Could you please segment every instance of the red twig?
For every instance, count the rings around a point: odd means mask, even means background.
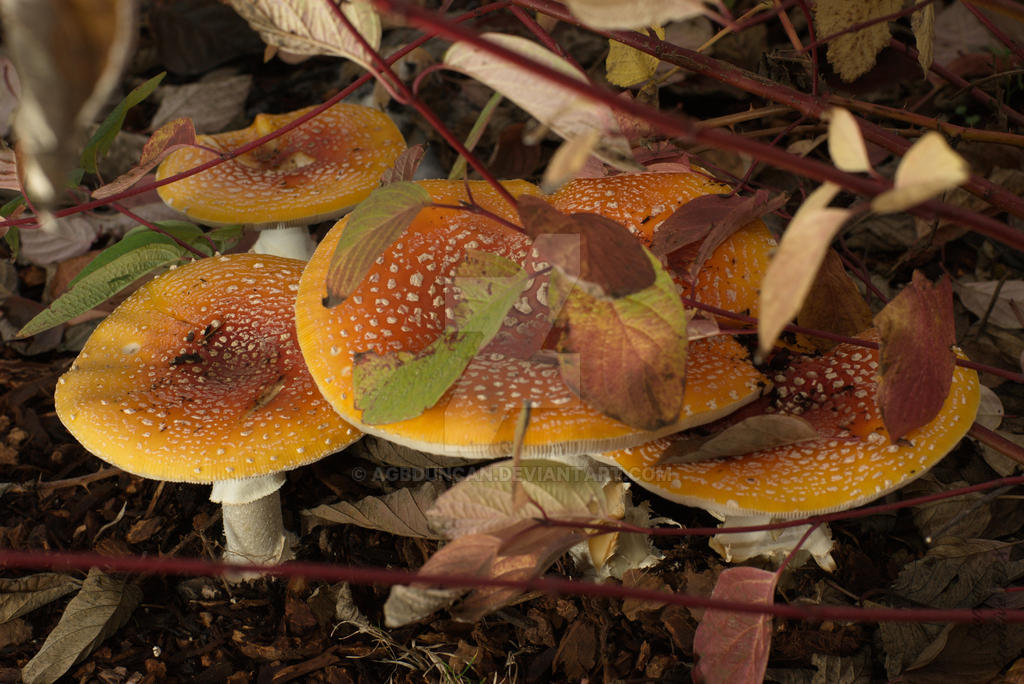
[[[110,572],[191,576],[205,576],[254,572],[275,577],[315,579],[320,581],[378,585],[414,584],[448,587],[497,587],[558,594],[634,600],[743,613],[766,614],[788,619],[872,622],[939,622],[963,624],[977,624],[987,622],[1024,622],[1024,610],[982,609],[958,610],[893,608],[860,608],[848,606],[761,604],[738,601],[726,601],[679,593],[630,587],[612,583],[597,583],[549,577],[525,580],[514,580],[466,575],[433,575],[404,570],[357,567],[309,562],[294,562],[273,566],[231,564],[191,558],[160,558],[136,556],[106,556],[95,553],[21,551],[1,550],[0,567],[25,569],[84,570],[94,567]]]

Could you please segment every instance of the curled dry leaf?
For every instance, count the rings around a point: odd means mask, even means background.
[[[169,122],[154,132],[144,146],[137,165],[114,180],[94,190],[92,194],[95,199],[102,199],[126,190],[143,178],[151,169],[176,150],[195,143],[196,135],[191,119],[180,118]]]
[[[865,143],[859,127],[854,117],[848,110],[836,107],[828,111],[828,147],[830,155],[837,168],[849,172],[865,172],[871,170],[871,164],[868,157]]]
[[[20,169],[26,190],[43,210],[52,204],[65,184],[79,154],[83,128],[92,122],[114,87],[127,60],[135,31],[135,3],[130,0],[75,0],[69,1],[40,0],[31,2],[4,2],[0,5],[3,15],[5,43],[17,68],[22,90],[20,105],[15,116],[14,128],[23,150]]]
[[[788,566],[795,569],[803,565],[809,558],[813,558],[820,568],[828,572],[834,572],[837,566],[831,555],[834,543],[829,527],[822,523],[804,540],[809,526],[799,526],[776,530],[767,530],[755,532],[733,533],[724,532],[714,535],[709,541],[709,546],[727,562],[741,563],[754,558],[766,558],[777,568],[800,543],[799,548]],[[719,527],[723,528],[765,525],[774,521],[770,516],[725,516]]]
[[[633,160],[629,144],[620,131],[615,115],[606,105],[569,93],[562,87],[537,76],[530,70],[494,56],[466,43],[454,43],[444,56],[444,64],[477,80],[505,96],[564,139],[568,140],[588,135],[591,130],[599,131],[601,138],[593,153],[610,164],[624,170],[641,170]],[[483,38],[585,83],[586,77],[579,69],[540,45],[524,38],[504,34],[486,33]]]
[[[871,203],[872,210],[883,213],[902,211],[934,197],[963,183],[970,177],[968,163],[947,144],[944,137],[939,132],[931,131],[921,137],[904,155],[897,168],[892,189],[878,195]]]
[[[911,283],[886,305],[874,319],[881,338],[880,359],[880,374],[877,399],[886,428],[892,441],[896,441],[908,432],[929,422],[938,414],[950,390],[955,364],[953,345],[955,341],[951,283],[946,275],[934,285],[916,270]]]
[[[784,327],[799,312],[819,270],[831,242],[851,213],[848,209],[831,208],[827,206],[838,191],[838,186],[826,182],[808,196],[789,224],[767,269],[760,293],[760,316],[758,322],[759,352],[766,355]]]
[[[573,15],[589,26],[601,29],[638,29],[649,26],[661,25],[671,21],[676,21],[708,13],[708,8],[703,0],[632,0],[625,2],[618,0],[567,0],[566,3]]]
[[[41,573],[19,578],[0,578],[0,624],[10,621],[47,604],[81,587],[81,581],[70,576],[56,573]]]
[[[230,4],[269,45],[294,55],[333,55],[352,60],[367,68],[371,66],[371,55],[360,45],[358,40],[338,17],[328,1],[312,2],[305,0],[230,0]],[[374,50],[379,49],[382,32],[380,18],[369,4],[360,0],[349,2],[333,1]]]
[[[696,684],[729,684],[761,682],[764,678],[771,642],[771,617],[767,615],[707,610],[696,630],[693,645],[698,661],[692,675]],[[738,601],[768,605],[772,604],[777,578],[774,573],[750,567],[727,568],[720,574],[712,594],[712,599]]]

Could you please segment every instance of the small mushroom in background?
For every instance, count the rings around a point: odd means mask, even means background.
[[[400,238],[378,259],[349,298],[331,309],[324,306],[328,265],[347,220],[341,219],[322,241],[303,274],[296,304],[296,324],[303,355],[326,400],[347,420],[364,431],[402,445],[431,453],[473,458],[496,458],[511,455],[516,420],[525,401],[533,405],[521,455],[525,458],[580,454],[641,444],[656,436],[714,420],[757,398],[768,381],[750,364],[745,350],[728,336],[694,341],[689,348],[686,392],[678,420],[658,433],[646,432],[605,416],[572,393],[553,364],[539,354],[549,327],[547,305],[537,283],[523,292],[495,339],[475,356],[460,377],[435,405],[416,417],[382,425],[366,425],[356,404],[352,371],[354,354],[367,351],[416,353],[430,344],[445,328],[451,292],[448,284],[470,248],[497,254],[522,265],[527,257],[531,241],[524,235],[485,217],[462,211],[432,207],[423,209]],[[519,220],[513,209],[485,182],[468,183],[473,201],[512,223]],[[425,181],[420,183],[439,204],[454,205],[470,199],[463,182]],[[506,184],[512,195],[538,194],[538,188],[519,180]]]
[[[638,484],[672,501],[706,510],[730,524],[752,525],[780,519],[794,519],[850,509],[868,503],[919,478],[955,447],[971,427],[980,406],[980,388],[977,372],[960,366],[955,369],[951,390],[936,418],[893,443],[886,430],[875,398],[878,380],[878,351],[844,342],[824,356],[803,358],[775,376],[775,400],[767,412],[801,417],[817,431],[816,438],[743,454],[686,463],[664,461],[677,436],[655,440],[639,447],[598,454],[595,458],[623,469]],[[733,535],[720,535],[719,545],[728,552]],[[860,334],[861,339],[878,340],[875,330]],[[789,541],[791,547],[799,535]]]
[[[254,251],[307,260],[314,247],[305,225],[336,218],[369,195],[406,146],[401,134],[389,117],[376,109],[340,102],[294,129],[250,151],[204,171],[158,188],[162,201],[197,222],[208,225],[244,224],[264,230]],[[311,107],[284,114],[258,114],[248,128],[211,135],[197,135],[197,145],[180,149],[168,156],[158,167],[157,180],[167,178],[218,158],[217,152],[228,152],[276,130],[308,112]]]
[[[296,339],[292,311],[303,262],[274,256],[241,254],[204,259],[172,270],[150,281],[125,301],[98,326],[67,373],[60,378],[55,393],[56,412],[66,427],[89,451],[113,465],[138,476],[174,482],[213,483],[212,501],[222,503],[226,545],[225,560],[237,562],[276,563],[292,557],[289,536],[284,529],[278,490],[285,480],[284,472],[315,461],[359,439],[361,433],[343,421],[322,398],[304,364]]]

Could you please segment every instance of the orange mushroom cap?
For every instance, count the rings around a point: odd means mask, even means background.
[[[373,108],[341,103],[331,107],[307,122],[260,147],[199,173],[158,188],[158,192],[165,203],[199,222],[212,225],[238,223],[259,225],[275,223],[307,224],[336,217],[369,195],[381,177],[406,147],[401,133],[387,115]],[[280,115],[259,114],[248,128],[212,135],[197,136],[197,143],[212,150],[193,147],[179,149],[167,157],[158,167],[157,178],[162,180],[217,158],[216,150],[226,152],[272,132],[308,112],[312,107]]]
[[[819,431],[816,439],[740,455],[690,463],[658,463],[672,439],[660,439],[635,448],[600,454],[598,459],[618,466],[639,484],[671,500],[724,515],[766,514],[779,518],[794,518],[852,508],[887,494],[921,476],[951,450],[968,431],[979,409],[980,393],[977,372],[957,366],[950,391],[937,417],[893,444],[884,427],[875,397],[877,387],[878,351],[851,344],[840,344],[824,357],[803,359],[775,377],[776,399],[772,412],[803,417]],[[861,337],[877,340],[877,334],[870,330]]]
[[[620,222],[646,244],[650,244],[655,228],[680,207],[695,198],[710,194],[728,194],[731,189],[698,173],[640,173],[597,178],[581,178],[571,181],[550,197],[552,204],[563,212],[593,212]],[[696,256],[699,244],[686,246],[668,255],[668,264],[684,294],[692,296],[696,301],[713,307],[756,316],[758,311],[758,291],[772,253],[777,243],[763,222],[759,219],[747,224],[716,248],[701,267],[694,284],[690,282],[689,265]]]
[[[362,435],[338,417],[320,395],[305,366],[296,339],[292,312],[303,261],[264,255],[241,254],[204,259],[172,270],[143,285],[98,326],[69,370],[60,378],[54,395],[57,414],[68,429],[91,453],[132,474],[161,480],[206,483],[256,477],[308,464],[355,441]]]
[[[355,403],[352,374],[353,354],[361,352],[416,352],[427,346],[445,329],[448,280],[469,249],[487,250],[523,265],[531,246],[526,236],[486,218],[460,211],[426,208],[377,262],[350,297],[332,310],[323,306],[327,268],[347,220],[339,221],[321,243],[304,272],[296,304],[296,321],[300,343],[309,368],[325,397],[344,418],[365,431],[417,449],[460,456],[488,458],[510,454],[516,418],[525,400],[533,404],[523,456],[603,450],[647,441],[654,433],[639,431],[593,410],[569,390],[556,366],[533,357],[543,337],[528,323],[547,318],[546,301],[536,289],[526,291],[496,338],[474,358],[458,380],[435,405],[417,417],[385,425],[366,425]],[[678,422],[665,428],[660,434],[712,420],[755,398],[766,381],[747,361],[745,350],[729,338],[698,341],[690,347],[686,394]],[[513,209],[485,183],[470,183],[473,200],[510,221],[518,221]],[[464,183],[422,182],[437,202],[451,204],[467,198]],[[505,184],[513,195],[539,193],[535,187],[522,181]],[[531,340],[519,354],[510,339]]]

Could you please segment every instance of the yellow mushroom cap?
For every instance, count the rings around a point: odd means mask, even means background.
[[[468,249],[483,249],[523,264],[531,246],[525,235],[469,212],[430,208],[423,210],[401,238],[383,254],[348,300],[330,310],[323,306],[327,268],[347,221],[341,220],[324,238],[303,274],[295,309],[300,347],[323,395],[345,419],[367,432],[424,451],[483,458],[509,454],[516,420],[525,400],[533,404],[524,446],[524,456],[604,450],[647,441],[656,433],[642,432],[601,414],[576,397],[563,382],[558,367],[533,357],[540,344],[533,326],[523,336],[537,343],[528,353],[516,355],[509,339],[524,322],[523,316],[510,316],[496,341],[481,351],[437,404],[417,417],[385,425],[366,425],[355,403],[352,374],[353,354],[360,352],[417,352],[440,335],[446,323],[447,280]],[[714,419],[756,398],[766,380],[749,363],[741,346],[725,337],[691,344],[686,393],[678,422],[665,428],[660,435]],[[510,206],[485,183],[471,183],[471,193],[475,202],[513,222],[518,220]],[[451,204],[467,199],[464,183],[423,182],[437,202]],[[515,308],[530,320],[548,317],[543,301],[530,292]],[[506,184],[512,195],[537,194],[535,187],[519,182]]]
[[[569,182],[550,198],[553,205],[563,212],[588,212],[597,213],[620,222],[646,244],[650,244],[655,229],[677,209],[691,200],[710,194],[728,194],[731,189],[698,173],[642,173],[596,178],[580,178]],[[667,255],[668,265],[686,295],[691,295],[698,302],[721,309],[757,316],[759,287],[777,242],[759,218],[742,227],[716,248],[702,265],[694,283],[690,282],[689,268],[698,251],[699,243],[686,246]]]
[[[401,134],[386,113],[367,107],[342,103],[335,105],[289,132],[253,150],[199,173],[158,188],[158,192],[165,203],[196,221],[212,225],[243,223],[258,225],[276,223],[307,224],[336,217],[366,197],[377,185],[380,178],[406,147]],[[213,150],[191,147],[176,150],[161,163],[156,174],[159,181],[217,158],[214,150],[227,152],[274,131],[309,111],[311,107],[280,115],[259,114],[248,128],[214,135],[197,135],[197,143]]]
[[[619,466],[637,483],[669,499],[720,514],[764,514],[779,518],[795,518],[853,508],[887,494],[921,476],[951,450],[968,431],[978,411],[980,392],[977,372],[960,366],[955,369],[951,390],[936,418],[893,444],[885,430],[875,396],[877,387],[878,351],[851,344],[840,344],[824,357],[804,359],[775,377],[777,398],[773,411],[785,415],[798,415],[809,421],[818,431],[817,439],[740,455],[690,463],[658,463],[672,439],[659,439],[642,446],[598,455],[598,459]],[[861,337],[877,339],[872,332]]]
[[[163,480],[202,483],[261,476],[308,464],[355,441],[362,435],[338,417],[320,395],[305,366],[296,339],[292,312],[303,261],[263,255],[240,254],[204,259],[172,270],[143,285],[98,326],[69,370],[59,379],[55,395],[56,412],[66,427],[89,451],[115,466],[139,476]]]

